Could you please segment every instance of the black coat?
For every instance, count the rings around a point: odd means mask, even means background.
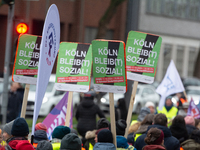
[[[96,129],[96,115],[99,114],[97,115],[101,118],[105,118],[105,117],[103,113],[98,106],[99,105],[97,105],[92,101],[94,100],[83,100],[80,104],[77,109],[76,116],[77,121],[78,119],[77,129],[80,135],[84,137],[85,137],[85,133],[90,130],[90,131]]]
[[[193,130],[197,129],[197,128],[191,125],[186,124],[186,127],[189,137],[191,136]]]
[[[163,131],[164,135],[164,144],[167,150],[180,150],[180,145],[178,140],[174,137],[173,137],[169,128],[164,126],[158,125],[152,125],[148,127],[147,132],[138,137],[134,145],[134,147],[138,150],[142,150],[142,148],[146,145],[147,145],[144,141],[145,138],[149,129],[153,127],[155,127]]]

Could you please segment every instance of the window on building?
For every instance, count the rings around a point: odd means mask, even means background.
[[[172,45],[170,44],[164,44],[164,56],[163,71],[163,78],[165,74],[171,60],[172,50]]]
[[[194,47],[190,47],[189,50],[189,55],[188,70],[188,76],[191,77],[193,76],[194,69],[197,57],[199,49],[198,51],[198,49]]]
[[[184,54],[185,47],[183,46],[178,45],[177,48],[176,66],[178,72],[181,77],[183,73],[183,68]]]

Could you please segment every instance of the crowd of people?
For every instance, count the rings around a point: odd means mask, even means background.
[[[164,106],[161,110],[155,107],[154,103],[148,101],[139,113],[137,120],[132,120],[132,121],[128,130],[128,137],[124,137],[127,126],[126,120],[127,114],[127,110],[124,104],[125,100],[121,98],[118,102],[118,107],[116,110],[118,117],[115,124],[116,130],[116,146],[114,143],[114,137],[111,131],[111,124],[105,117],[105,116],[98,106],[98,105],[93,102],[93,97],[90,95],[85,95],[85,99],[81,101],[81,102],[77,109],[76,116],[77,122],[78,120],[77,130],[64,126],[57,126],[53,131],[51,141],[47,137],[47,127],[42,123],[36,124],[33,138],[28,140],[29,128],[25,118],[17,118],[7,123],[0,132],[0,150],[200,150],[200,120],[187,115],[187,109],[189,105],[187,101],[180,100],[178,107],[173,106],[172,97],[167,97]],[[98,115],[100,119],[99,118],[96,124],[96,115]]]

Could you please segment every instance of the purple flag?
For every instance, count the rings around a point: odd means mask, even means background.
[[[188,110],[187,115],[190,116],[194,117],[195,118],[200,118],[200,112],[196,105],[195,104],[192,98],[191,99]]]
[[[47,135],[49,140],[53,139],[52,138],[52,133],[55,128],[56,127],[60,125],[64,125],[65,124],[67,108],[68,98],[68,93],[70,92],[66,92],[66,94],[64,96],[60,101],[47,116],[44,120],[43,122],[47,127]],[[73,120],[73,102],[72,105],[70,119],[69,127],[72,128],[73,122],[72,124]]]

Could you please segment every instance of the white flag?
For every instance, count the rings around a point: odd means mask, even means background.
[[[34,135],[36,121],[37,121],[38,116],[42,103],[43,99],[49,80],[52,70],[57,54],[59,48],[60,40],[60,22],[59,13],[56,5],[52,4],[49,9],[46,16],[44,25],[43,29],[41,45],[40,46],[40,53],[38,69],[38,73],[36,89],[35,101],[32,128],[32,135]]]
[[[166,73],[164,78],[159,86],[157,87],[156,92],[161,95],[161,98],[159,104],[159,110],[161,110],[164,105],[165,101],[165,98],[170,95],[175,93],[182,92],[185,90],[181,80],[178,72],[173,61],[174,60],[171,60],[170,65],[169,65]]]

